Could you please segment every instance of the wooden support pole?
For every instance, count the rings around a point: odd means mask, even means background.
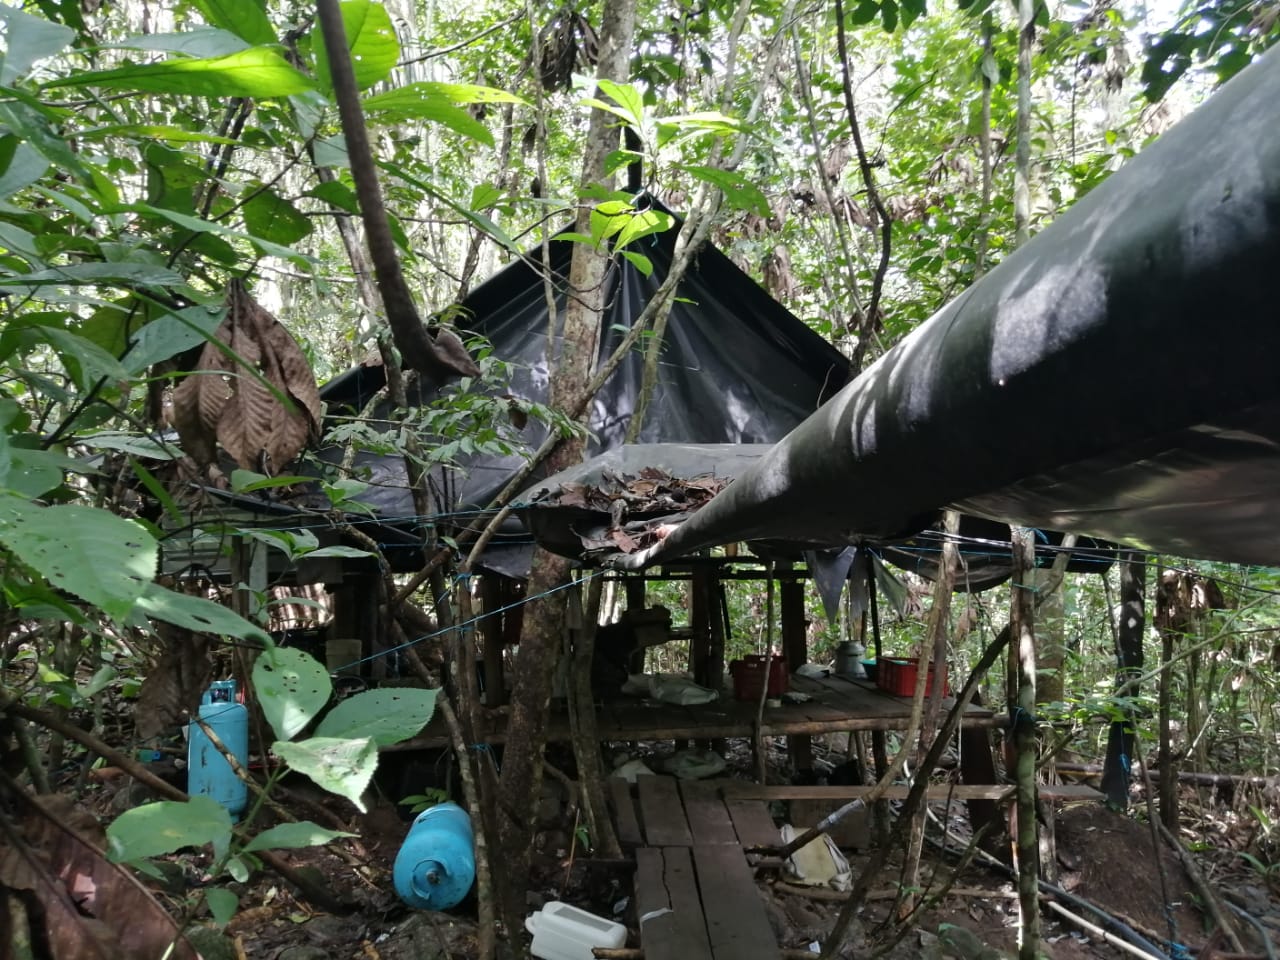
[[[782,647],[788,670],[793,672],[808,662],[805,604],[805,581],[796,579],[782,580],[779,585]],[[810,735],[796,734],[788,736],[788,749],[793,768],[798,771],[806,771],[812,769],[812,745]]]
[[[709,674],[709,666],[711,643],[712,598],[711,589],[712,578],[710,568],[701,566],[694,569],[689,588],[690,614],[690,628],[689,669],[696,683],[706,686],[712,686]]]

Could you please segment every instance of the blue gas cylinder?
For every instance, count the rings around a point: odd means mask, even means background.
[[[229,763],[195,722],[189,724],[188,755],[188,793],[193,796],[202,795],[211,797],[222,805],[238,820],[247,806],[247,785],[237,777]],[[237,685],[235,680],[214,681],[203,696],[197,713],[242,766],[246,768],[248,761],[248,709],[237,701]]]
[[[456,905],[466,896],[474,881],[475,869],[472,826],[468,815],[457,803],[445,802],[427,809],[414,820],[394,863],[393,878],[395,890],[404,902],[417,909],[444,910]]]

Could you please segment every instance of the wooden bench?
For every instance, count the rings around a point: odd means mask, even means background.
[[[663,776],[639,776],[633,797],[630,783],[611,779],[609,787],[621,844],[636,854],[635,902],[645,960],[780,960],[781,951],[764,911],[754,877],[743,848],[777,845],[781,836],[761,801],[736,798],[725,801],[717,784],[677,780]]]

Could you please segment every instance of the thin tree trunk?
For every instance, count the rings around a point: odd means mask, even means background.
[[[1116,696],[1127,699],[1136,698],[1139,693],[1137,678],[1141,675],[1144,663],[1143,638],[1145,631],[1144,585],[1145,555],[1134,552],[1124,552],[1120,568],[1120,604],[1116,635],[1117,672],[1116,677]],[[1123,708],[1123,715],[1111,723],[1102,778],[1102,790],[1110,805],[1118,809],[1127,809],[1136,731],[1133,710]]]
[[[609,859],[619,859],[623,855],[608,813],[604,792],[605,774],[601,760],[591,679],[591,669],[603,579],[597,575],[590,582],[585,610],[582,602],[580,581],[568,591],[569,630],[571,665],[569,682],[571,733],[577,766],[581,798],[593,844],[593,855]]]
[[[1171,710],[1172,698],[1171,683],[1175,641],[1182,625],[1177,622],[1178,593],[1176,572],[1167,573],[1157,568],[1156,620],[1161,639],[1161,658],[1158,694],[1160,786],[1160,819],[1171,832],[1176,832],[1179,816],[1177,786],[1177,767],[1173,756],[1171,730]]]
[[[526,813],[534,807],[541,781],[547,710],[565,611],[563,587],[568,580],[569,562],[542,549],[536,549],[527,594],[535,600],[526,608],[499,792],[502,844],[507,860],[506,898],[510,911],[522,911],[533,835]],[[561,355],[551,377],[551,405],[561,411],[575,411],[588,394],[596,361],[608,254],[587,244],[576,244],[571,262]],[[599,36],[598,78],[625,82],[632,52],[637,0],[609,0],[604,9]],[[617,144],[612,115],[596,108],[592,113],[584,151],[581,192],[584,196],[606,178],[604,161]],[[555,472],[581,460],[586,442],[580,437],[560,441],[547,458],[549,471]],[[584,203],[578,214],[577,231],[590,234],[590,207]],[[589,421],[587,409],[581,415]]]
[[[1019,47],[1017,65],[1017,129],[1014,185],[1015,245],[1021,247],[1030,237],[1031,197],[1030,182],[1031,134],[1031,113],[1032,109],[1031,86],[1032,57],[1035,41],[1035,24],[1036,0],[1017,0],[1019,35]]]
[[[1035,595],[1031,574],[1034,568],[1034,533],[1028,529],[1015,527],[1012,532],[1014,570],[1012,583],[1011,612],[1012,641],[1018,656],[1018,687],[1017,708],[1013,715],[1012,730],[1016,752],[1016,773],[1015,784],[1017,819],[1016,844],[1020,914],[1020,960],[1038,960],[1040,925],[1038,894],[1039,876],[1036,799],[1036,731],[1034,715],[1036,702]]]
[[[978,227],[975,248],[974,281],[978,280],[986,270],[986,261],[990,238],[992,183],[991,112],[993,82],[998,70],[993,51],[993,38],[994,32],[992,16],[989,10],[983,17],[982,28],[983,57],[981,63],[982,87],[982,101],[979,137],[979,147],[982,177],[981,190],[981,212]]]

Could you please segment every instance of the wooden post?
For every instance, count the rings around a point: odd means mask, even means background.
[[[788,670],[794,671],[807,662],[807,642],[805,608],[805,581],[794,577],[788,577],[780,582],[781,635],[783,652]],[[798,771],[806,771],[812,769],[812,749],[811,736],[793,734],[788,736],[788,749],[793,768]]]
[[[1035,597],[1032,575],[1035,566],[1034,531],[1016,526],[1011,533],[1013,564],[1011,607],[1011,645],[1017,656],[1017,702],[1011,723],[1016,753],[1016,850],[1020,915],[1019,960],[1038,960],[1040,933],[1039,899],[1038,822],[1036,812],[1036,751],[1037,743],[1035,717],[1036,698]]]
[[[482,651],[485,684],[484,697],[485,705],[490,708],[507,703],[504,669],[504,614],[495,612],[504,606],[499,573],[485,573],[480,578],[480,591],[484,617],[479,621],[478,625],[482,640]]]
[[[642,575],[634,575],[626,578],[624,582],[625,586],[626,608],[628,612],[637,614],[645,609],[646,603],[646,581]],[[647,648],[639,647],[632,654],[628,669],[629,674],[640,674],[645,672],[645,661]]]
[[[712,576],[710,570],[701,563],[694,567],[689,585],[690,617],[690,628],[689,669],[696,683],[706,686],[712,686],[708,669],[712,642],[711,633],[712,607],[713,599],[711,591]]]

